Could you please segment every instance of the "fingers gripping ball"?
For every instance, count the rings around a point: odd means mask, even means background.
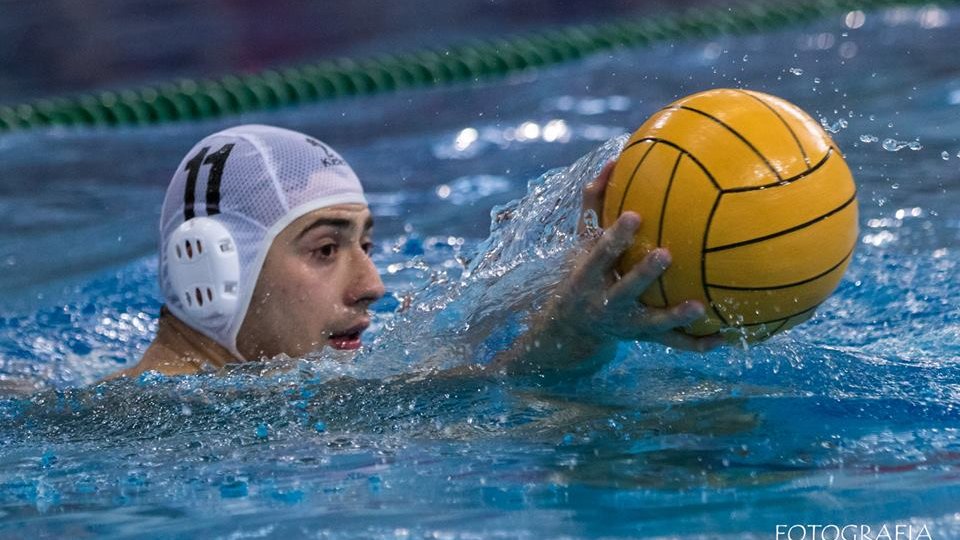
[[[805,321],[836,288],[850,260],[857,241],[858,215],[855,183],[838,147],[815,121],[796,106],[774,96],[748,90],[716,89],[688,96],[655,113],[630,138],[614,169],[605,194],[601,224],[607,228],[625,211],[637,211],[644,219],[632,247],[619,262],[623,274],[657,246],[669,248],[674,263],[641,297],[646,305],[662,307],[690,299],[701,300],[707,308],[705,316],[687,331],[698,336],[730,331],[755,342]]]

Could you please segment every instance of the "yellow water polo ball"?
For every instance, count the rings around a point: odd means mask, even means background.
[[[685,331],[692,335],[703,336],[723,332],[755,342],[807,320],[838,285],[856,247],[858,231],[858,211],[856,185],[840,151],[820,125],[798,107],[772,95],[741,89],[714,89],[682,98],[654,114],[629,139],[613,170],[605,195],[601,224],[608,228],[625,210],[639,213],[643,219],[631,249],[621,258],[619,270],[624,274],[656,246],[669,248],[673,263],[640,299],[646,305],[664,307],[689,299],[703,301],[707,314]]]

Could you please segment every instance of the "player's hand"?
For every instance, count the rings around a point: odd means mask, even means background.
[[[679,349],[703,352],[715,348],[725,341],[719,336],[698,338],[677,331],[703,316],[705,308],[701,302],[689,300],[664,308],[649,307],[641,303],[639,298],[649,287],[655,285],[659,277],[671,264],[670,252],[663,248],[655,249],[623,276],[619,276],[616,270],[618,260],[633,244],[634,235],[641,225],[641,218],[637,213],[627,211],[598,237],[589,235],[591,227],[582,217],[579,228],[587,248],[575,261],[571,273],[559,286],[548,310],[553,321],[585,339],[600,341],[613,339],[654,341]],[[583,198],[583,214],[590,220],[602,212],[603,197],[615,162],[610,162],[602,170],[596,179],[585,188]]]

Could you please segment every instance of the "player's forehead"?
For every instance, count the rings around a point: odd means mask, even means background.
[[[297,219],[285,228],[282,235],[295,239],[317,229],[332,228],[355,232],[363,232],[373,227],[373,217],[367,205],[356,203],[348,203],[317,209],[307,213]]]

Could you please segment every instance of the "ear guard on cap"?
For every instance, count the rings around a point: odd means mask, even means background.
[[[238,308],[239,297],[240,260],[233,237],[223,224],[209,217],[195,217],[184,222],[172,233],[167,244],[167,271],[173,287],[180,299],[185,314],[189,316],[194,324],[209,328],[217,326],[233,317]]]

